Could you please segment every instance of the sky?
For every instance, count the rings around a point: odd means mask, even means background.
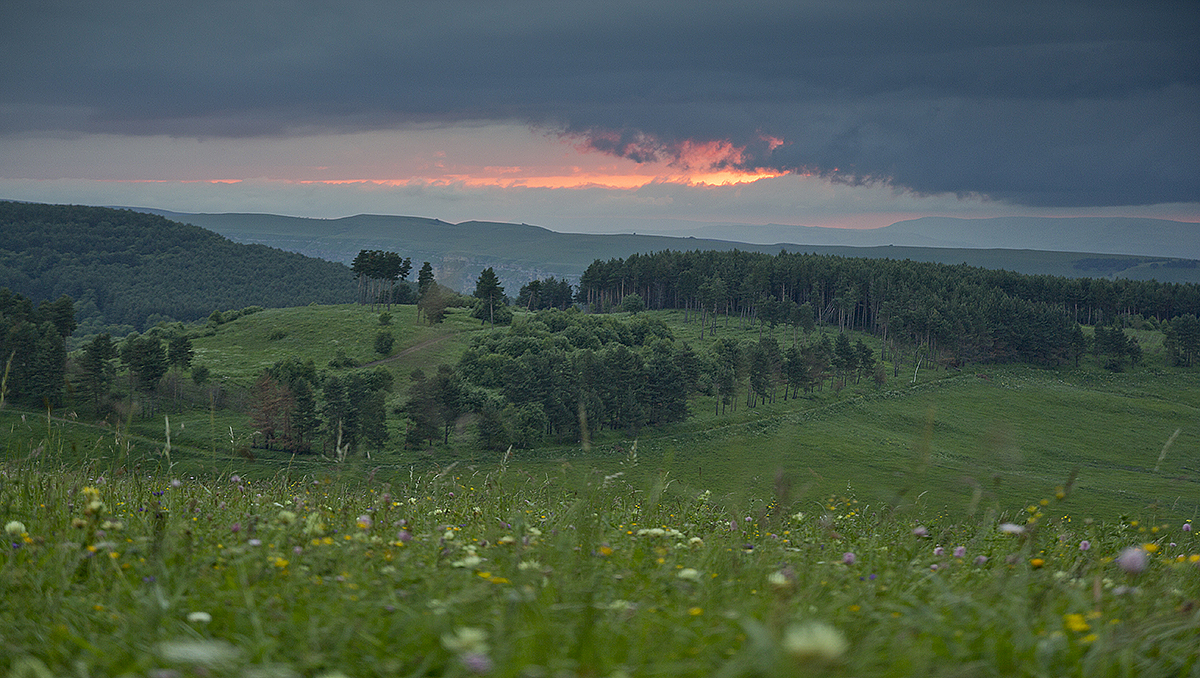
[[[736,240],[738,223],[874,228],[918,216],[1144,216],[1200,222],[1200,4],[1194,0],[1129,2],[856,0],[625,1],[531,0],[345,0],[335,3],[247,0],[194,2],[0,0],[0,158],[0,198],[81,204],[153,207],[185,212],[264,212],[321,218],[369,213],[530,223],[561,231],[683,233],[699,224],[720,224]]]

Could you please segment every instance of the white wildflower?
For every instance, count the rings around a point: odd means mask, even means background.
[[[831,663],[843,655],[849,648],[849,644],[841,632],[829,625],[822,622],[808,622],[803,624],[793,625],[787,629],[781,642],[781,649],[789,656],[799,661]]]
[[[470,627],[460,627],[452,633],[443,634],[440,640],[446,649],[457,654],[475,653],[486,654],[489,650],[486,632],[481,629]]]

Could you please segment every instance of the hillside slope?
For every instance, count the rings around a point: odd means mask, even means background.
[[[74,299],[79,336],[104,331],[121,334],[167,319],[190,321],[205,317],[213,311],[250,306],[277,307],[352,301],[355,291],[352,275],[345,265],[258,245],[239,244],[210,231],[141,212],[92,207],[0,202],[0,288],[6,287],[36,301],[67,295]]]

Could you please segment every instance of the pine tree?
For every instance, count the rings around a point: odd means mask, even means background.
[[[477,281],[474,296],[482,301],[488,309],[488,315],[490,326],[495,327],[495,319],[494,308],[501,300],[504,293],[497,276],[491,266],[482,271]]]
[[[117,356],[117,347],[107,333],[97,335],[91,342],[84,345],[79,365],[81,372],[79,390],[83,396],[91,400],[94,413],[99,415],[102,401],[107,394],[115,372],[115,367],[112,362]]]

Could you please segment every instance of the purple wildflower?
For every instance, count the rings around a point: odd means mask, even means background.
[[[955,558],[963,558],[966,554],[966,550],[965,546],[959,546],[954,549],[953,554]]]
[[[922,526],[918,526],[912,530],[912,534],[916,537],[920,538],[924,538],[928,536],[928,531],[926,527]]]
[[[1080,542],[1079,547],[1080,550],[1085,552],[1089,550],[1091,545],[1089,540],[1084,540]]]
[[[847,565],[853,565],[856,561],[856,555],[852,552],[844,552],[842,562]]]
[[[1148,564],[1148,559],[1146,551],[1139,547],[1131,547],[1126,549],[1117,557],[1116,562],[1119,567],[1126,572],[1132,574],[1136,574],[1145,570]]]
[[[491,672],[493,668],[492,660],[485,654],[476,652],[468,652],[460,656],[460,660],[464,666],[473,673],[478,674],[486,674]]]

